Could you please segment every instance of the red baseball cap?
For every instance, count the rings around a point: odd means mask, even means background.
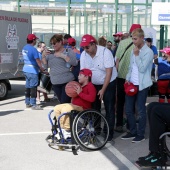
[[[85,69],[81,69],[79,73],[80,74],[82,74],[86,76],[92,77],[92,71],[89,69],[83,68]]]
[[[170,48],[166,47],[167,48],[162,48],[164,49],[160,50],[160,52],[165,53],[169,55],[170,55]]]
[[[124,86],[124,88],[126,95],[131,96],[135,95],[137,93],[138,89],[133,83],[128,84],[130,83],[125,83]]]
[[[117,36],[123,36],[123,33],[122,32],[118,32],[115,34],[112,35],[116,37]]]
[[[37,38],[35,34],[28,34],[27,39],[31,41],[36,39],[40,39],[38,37]]]
[[[76,42],[77,41],[73,38],[68,38],[68,44],[72,46],[72,45],[75,46]]]
[[[86,34],[82,37],[82,39],[80,45],[82,47],[88,46],[91,42],[96,42],[96,40],[92,35]]]
[[[141,28],[141,25],[139,24],[132,24],[130,29],[129,32],[132,33],[135,29],[140,28]]]

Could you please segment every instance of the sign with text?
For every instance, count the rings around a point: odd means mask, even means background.
[[[170,3],[166,2],[152,2],[152,17],[151,21],[152,25],[170,25]]]

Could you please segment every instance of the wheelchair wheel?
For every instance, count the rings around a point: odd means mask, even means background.
[[[104,147],[107,141],[109,133],[109,127],[107,122],[105,118],[102,114],[97,111],[93,110],[85,110],[81,112],[75,117],[72,128],[73,134],[73,136],[76,141],[79,145],[81,147],[86,150],[90,150],[93,151],[98,150]]]

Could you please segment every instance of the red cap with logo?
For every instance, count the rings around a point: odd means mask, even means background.
[[[85,69],[81,69],[79,73],[80,74],[82,74],[86,76],[92,77],[92,71],[89,69],[83,68]]]
[[[68,38],[68,44],[72,46],[73,44],[75,47],[76,43],[76,40],[73,38]]]
[[[96,39],[91,35],[87,34],[83,36],[81,41],[80,46],[83,47],[87,46],[92,42],[96,42]]]
[[[160,52],[165,53],[169,55],[170,55],[170,47],[165,47],[167,48],[162,48],[164,49],[160,50]]]
[[[132,24],[130,29],[129,32],[132,33],[135,29],[140,28],[141,28],[141,25],[139,24]]]
[[[31,41],[37,39],[38,39],[38,36],[37,38],[35,34],[28,34],[27,39]]]
[[[117,36],[121,36],[119,37],[123,36],[123,33],[122,32],[118,32],[115,34],[112,35],[115,36],[116,37]]]
[[[124,86],[125,91],[126,95],[131,96],[135,95],[137,93],[138,89],[133,83],[128,84],[130,83],[125,83]]]

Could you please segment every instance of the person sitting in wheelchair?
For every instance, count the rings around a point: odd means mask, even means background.
[[[72,98],[71,103],[66,103],[57,105],[54,107],[55,117],[57,118],[63,113],[67,113],[73,111],[71,110],[81,111],[92,108],[92,104],[95,100],[96,94],[96,90],[94,86],[91,82],[92,75],[92,71],[88,69],[84,68],[85,69],[80,70],[78,78],[78,80],[81,85],[81,87],[77,86],[75,87],[75,91],[78,93],[77,97]],[[67,132],[70,131],[70,124],[69,115],[65,115],[61,117],[60,122],[60,126],[64,134],[65,138],[69,137],[69,133],[67,136]]]
[[[138,161],[136,161],[136,165],[140,167],[149,167],[166,166],[167,158],[169,152],[168,152],[166,144],[165,138],[159,139],[162,134],[168,131],[169,131],[170,125],[170,116],[169,112],[170,108],[170,104],[169,103],[165,103],[151,102],[147,107],[148,118],[150,127],[149,142],[149,148],[150,152],[147,156],[141,157],[138,158]],[[160,144],[161,142],[161,146]]]

